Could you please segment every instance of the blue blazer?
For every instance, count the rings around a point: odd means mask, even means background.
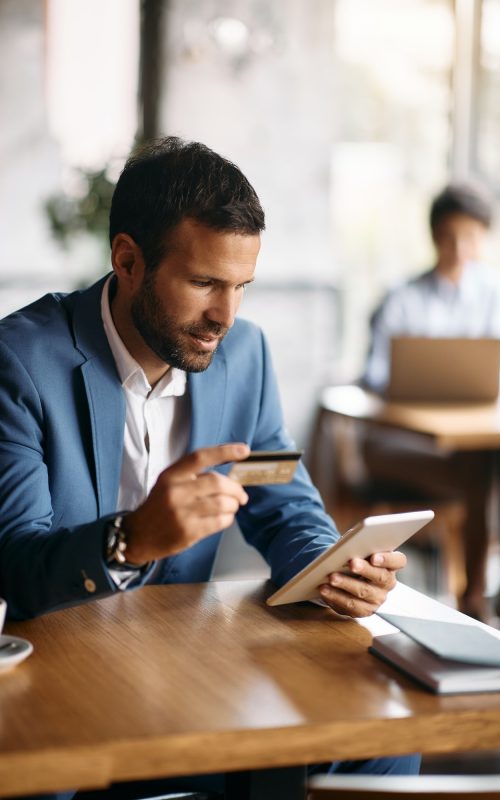
[[[103,561],[106,522],[115,514],[121,468],[125,414],[123,392],[101,320],[100,301],[104,279],[88,289],[66,295],[49,294],[0,322],[0,596],[6,597],[10,618],[23,618],[118,591]],[[232,441],[245,441],[254,449],[291,449],[294,445],[284,428],[276,383],[267,346],[260,329],[248,322],[237,319],[205,373],[189,374],[188,383],[192,411],[189,450]],[[299,467],[291,484],[250,488],[250,502],[238,512],[237,520],[247,541],[258,549],[271,566],[272,580],[281,585],[339,536],[303,466]],[[208,537],[186,551],[158,562],[141,578],[143,583],[199,582],[209,580],[221,533]]]

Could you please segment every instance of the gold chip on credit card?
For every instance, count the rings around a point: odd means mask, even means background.
[[[246,486],[268,484],[288,483],[293,477],[299,460],[303,451],[253,451],[244,459],[233,464],[229,473],[230,477]]]

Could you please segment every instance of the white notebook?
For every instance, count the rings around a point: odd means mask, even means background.
[[[439,694],[455,694],[500,691],[500,667],[472,664],[440,657],[402,632],[374,637],[370,652],[402,671],[432,691]]]
[[[486,626],[471,625],[469,619],[432,619],[393,613],[379,610],[379,615],[397,629],[398,633],[375,637],[369,651],[394,665],[433,691],[440,694],[500,691],[500,640],[496,632]]]
[[[497,664],[499,657],[500,631],[482,623],[437,600],[398,582],[376,614],[356,621],[373,635],[371,652],[416,680],[432,691],[441,694],[455,694],[500,691],[500,668]],[[433,652],[422,644],[423,638],[440,653],[470,660],[482,659],[484,663],[477,665],[453,658],[443,658]]]

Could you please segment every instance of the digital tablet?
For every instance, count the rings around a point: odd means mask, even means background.
[[[434,518],[434,512],[430,510],[373,516],[365,518],[348,531],[331,547],[325,551],[268,598],[266,602],[270,606],[303,601],[321,599],[318,588],[331,572],[348,572],[347,563],[354,557],[366,558],[375,553],[394,550],[426,524]]]

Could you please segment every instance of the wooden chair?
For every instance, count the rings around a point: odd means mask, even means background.
[[[155,798],[146,798],[146,800],[223,800],[223,796],[219,794],[199,792],[182,792],[180,793],[170,794]]]
[[[164,794],[146,795],[136,793],[128,788],[122,794],[118,785],[110,789],[84,791],[76,793],[73,800],[112,800],[122,796],[128,800],[223,800],[223,796],[220,793],[196,791],[182,791]]]
[[[146,798],[143,800],[223,800],[223,796],[219,794],[200,792],[179,792],[181,793],[168,794],[153,798]]]
[[[169,794],[151,798],[141,798],[138,800],[223,800],[222,795],[216,794],[209,794],[202,792],[181,792],[179,793]]]
[[[411,776],[349,776],[321,775],[310,779],[308,787],[307,800],[500,800],[500,776],[492,775],[479,775],[469,776],[465,775]]]
[[[375,514],[395,513],[430,508],[435,512],[435,519],[412,539],[412,544],[424,546],[436,545],[442,558],[444,589],[447,596],[457,602],[466,586],[462,530],[466,507],[459,500],[427,498],[418,493],[395,491],[393,487],[367,481],[359,451],[355,425],[352,420],[333,418],[330,413],[320,408],[317,415],[311,439],[308,464],[312,479],[320,491],[327,510],[335,520],[340,531],[344,532],[361,518]]]

